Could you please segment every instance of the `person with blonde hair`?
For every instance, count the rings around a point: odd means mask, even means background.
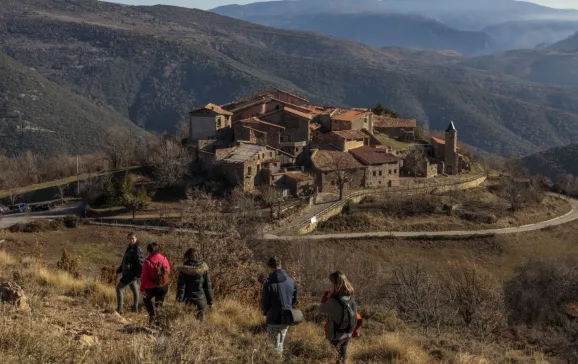
[[[321,301],[319,308],[321,312],[327,314],[326,337],[338,351],[339,355],[338,363],[346,363],[346,357],[348,344],[353,334],[357,327],[357,306],[354,297],[354,290],[351,284],[345,275],[341,271],[337,271],[329,275],[331,287],[331,291],[326,291]]]

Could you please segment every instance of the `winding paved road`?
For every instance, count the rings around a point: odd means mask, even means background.
[[[77,202],[65,205],[50,211],[46,211],[25,213],[14,214],[0,215],[0,229],[5,229],[20,223],[26,223],[41,219],[53,219],[62,218],[66,216],[70,216],[79,215],[82,210],[83,204],[82,202]]]
[[[305,240],[345,239],[381,238],[379,237],[441,237],[470,236],[480,236],[509,234],[539,230],[550,227],[564,224],[578,219],[578,200],[574,199],[569,199],[564,196],[553,194],[549,195],[559,198],[569,202],[572,208],[569,212],[564,215],[545,221],[517,227],[496,229],[476,230],[450,231],[412,232],[368,232],[350,233],[286,236],[281,236],[270,234],[265,234],[263,239],[268,240],[300,241]]]

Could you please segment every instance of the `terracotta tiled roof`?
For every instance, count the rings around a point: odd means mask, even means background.
[[[310,175],[306,173],[302,172],[289,172],[284,174],[286,177],[294,180],[300,182],[298,181],[302,181],[313,180],[314,178]]]
[[[368,165],[383,164],[395,163],[399,162],[399,158],[388,152],[382,149],[373,148],[368,146],[361,147],[350,150],[350,153],[356,157],[360,161],[364,164]]]
[[[442,144],[444,145],[446,144],[445,140],[440,139],[435,137],[431,137],[431,140],[436,143],[438,144]]]
[[[355,169],[364,168],[352,155],[346,152],[325,150],[319,150],[314,152],[311,158],[313,165],[318,169],[322,171],[332,171],[338,169]]]
[[[305,102],[309,102],[310,101],[300,96],[296,95],[284,90],[278,89],[269,89],[271,90],[267,90],[259,94],[256,95],[260,96],[267,95],[271,94],[275,92],[280,92],[284,93],[301,100]]]
[[[331,133],[338,136],[339,137],[346,140],[368,139],[370,138],[370,136],[362,131],[358,130],[342,130],[340,131],[332,131]]]
[[[332,116],[332,119],[342,121],[353,121],[361,118],[372,113],[369,111],[355,110],[351,109],[353,110],[346,110],[346,111],[334,116]]]
[[[288,112],[301,117],[311,120],[313,117],[311,114],[302,112],[297,110],[293,108],[288,107],[284,107],[284,111]]]
[[[211,103],[208,104],[202,107],[191,112],[192,113],[194,113],[203,110],[211,110],[221,115],[226,115],[230,116],[234,114],[229,111],[225,110],[219,106]]]
[[[396,127],[415,128],[417,124],[415,119],[404,119],[394,118],[387,116],[375,115],[373,119],[373,123],[374,127],[382,127],[389,128]]]
[[[244,119],[239,122],[243,123],[260,124],[261,124],[282,129],[286,129],[282,126],[262,120],[256,117],[252,117],[250,118]]]

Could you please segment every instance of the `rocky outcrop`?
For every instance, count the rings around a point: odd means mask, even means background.
[[[29,310],[30,308],[27,302],[27,298],[22,289],[16,283],[12,282],[0,282],[0,302],[5,303],[11,304],[22,310]]]

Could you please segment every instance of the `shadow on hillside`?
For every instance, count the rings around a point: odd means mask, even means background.
[[[151,328],[140,325],[135,324],[133,325],[127,325],[121,329],[119,331],[126,334],[152,334],[150,335],[158,334],[159,331]]]

